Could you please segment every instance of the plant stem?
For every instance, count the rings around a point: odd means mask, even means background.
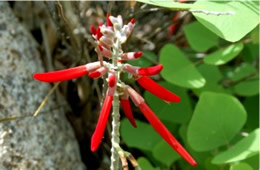
[[[119,98],[117,94],[116,94],[113,99],[113,105],[112,122],[112,135],[111,143],[112,141],[111,156],[111,164],[110,169],[113,170],[119,170],[119,156],[115,147],[116,146],[118,145],[120,141],[119,132],[120,122],[119,105]]]
[[[112,128],[111,141],[112,145],[111,152],[111,163],[110,170],[119,170],[120,165],[119,167],[120,160],[118,152],[116,148],[116,146],[119,146],[120,138],[120,134],[119,130],[120,126],[120,122],[119,103],[119,93],[117,87],[113,99],[113,104],[112,123]],[[117,48],[114,48],[112,60],[113,67],[116,68],[118,65],[117,60],[119,57],[121,49],[121,44],[119,40],[117,40],[116,47]],[[115,75],[117,79],[118,82],[120,78],[120,71],[117,69],[115,69]]]

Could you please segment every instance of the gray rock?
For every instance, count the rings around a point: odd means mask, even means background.
[[[31,36],[18,21],[14,16],[7,2],[0,2],[0,119],[15,116],[29,116],[24,118],[0,123],[0,170],[11,169],[26,169],[71,170],[78,170],[85,169],[80,157],[78,145],[71,127],[66,119],[63,109],[58,105],[54,95],[50,98],[44,107],[42,112],[52,112],[47,114],[41,114],[36,117],[30,117],[34,112],[50,89],[50,85],[36,81],[32,77],[33,73],[44,71],[39,54],[34,41]]]

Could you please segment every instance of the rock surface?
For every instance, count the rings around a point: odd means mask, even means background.
[[[71,127],[66,119],[63,109],[57,105],[54,94],[47,102],[42,111],[50,114],[41,114],[36,117],[30,117],[34,112],[50,89],[50,85],[36,81],[32,77],[33,73],[44,71],[39,54],[34,41],[31,36],[18,21],[14,16],[7,2],[0,2],[0,97],[0,119],[16,116],[29,116],[24,118],[0,123],[0,170],[11,169],[27,169],[70,170],[78,170],[85,169],[80,157],[78,145]]]

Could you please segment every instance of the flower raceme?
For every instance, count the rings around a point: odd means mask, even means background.
[[[152,126],[168,144],[188,162],[192,165],[196,167],[196,162],[174,137],[158,118],[146,103],[144,99],[131,87],[123,83],[120,79],[120,75],[122,72],[126,72],[131,75],[142,87],[166,102],[180,102],[180,97],[166,89],[148,77],[159,73],[163,69],[163,65],[158,65],[151,67],[142,68],[133,66],[124,62],[124,61],[137,59],[142,56],[142,52],[130,52],[124,53],[121,48],[121,44],[125,42],[133,30],[135,23],[133,18],[128,24],[124,25],[121,16],[116,17],[110,16],[108,13],[106,20],[106,24],[101,24],[96,28],[93,26],[89,27],[95,40],[97,45],[95,49],[98,55],[99,61],[63,70],[44,73],[35,73],[34,78],[40,81],[47,82],[56,82],[69,80],[83,76],[88,74],[89,77],[94,78],[99,78],[102,76],[107,75],[107,79],[108,87],[105,99],[101,109],[96,128],[91,139],[91,150],[96,151],[102,140],[115,95],[119,97],[122,108],[125,115],[133,126],[137,127],[130,105],[129,97],[140,110],[148,121]],[[108,61],[112,61],[112,63],[103,60],[104,56]]]

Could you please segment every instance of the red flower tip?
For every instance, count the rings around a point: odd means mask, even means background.
[[[138,69],[138,73],[139,75],[148,76],[156,75],[156,74],[160,73],[163,68],[163,65],[161,64],[151,67],[143,68]]]
[[[93,25],[92,26],[91,24],[90,29],[93,35],[96,35],[97,31]]]
[[[135,59],[136,58],[138,58],[142,56],[142,52],[140,51],[136,52],[134,54]]]
[[[122,63],[123,61],[119,59],[118,58],[117,62]]]
[[[106,23],[108,27],[112,27],[113,25],[110,19],[109,18],[110,14],[108,13],[106,17]]]
[[[145,102],[144,102],[138,106],[141,111],[152,126],[160,135],[174,150],[178,153],[188,162],[193,166],[196,166],[197,164],[196,162],[190,155],[175,138],[163,124]]]
[[[92,135],[91,142],[91,151],[94,152],[97,150],[100,143],[103,137],[105,129],[109,115],[110,112],[113,99],[113,96],[109,96],[107,95],[104,101],[104,103],[102,107],[98,121],[94,134]]]
[[[135,24],[135,19],[133,17],[130,22],[133,24]]]
[[[108,86],[112,88],[113,87],[115,86],[116,82],[116,78],[114,74],[110,74],[109,78],[108,79]]]
[[[90,73],[89,72],[89,77],[94,78],[99,78],[101,75],[102,74],[98,71],[94,71]]]
[[[171,92],[160,85],[148,77],[144,76],[137,79],[137,81],[140,85],[151,93],[160,98],[168,102],[180,102],[180,97]]]
[[[128,99],[121,99],[120,102],[122,106],[122,108],[126,116],[132,125],[132,126],[136,128],[137,126],[134,118],[133,115],[131,108],[130,103]]]
[[[96,31],[96,35],[98,37],[96,37],[98,41],[102,36],[102,34],[99,26]]]
[[[99,50],[102,52],[103,51],[103,47],[100,45],[98,45]]]
[[[34,79],[45,82],[56,82],[69,80],[73,79],[78,78],[88,73],[88,71],[86,65],[81,65],[83,66],[79,66],[67,69],[56,71],[44,73],[36,73],[33,75]]]

